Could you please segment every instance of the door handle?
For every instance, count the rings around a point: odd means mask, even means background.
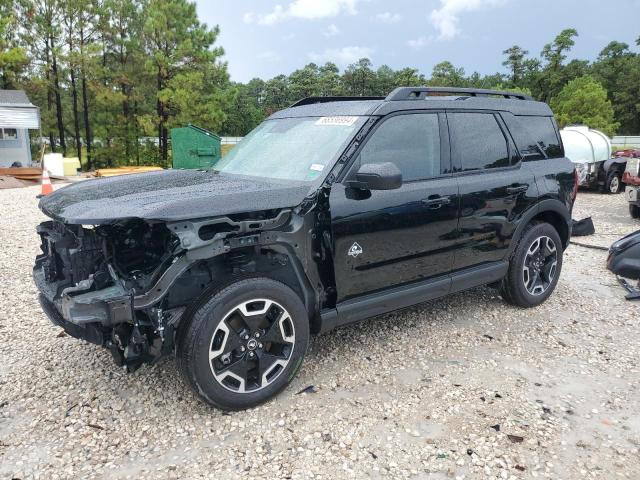
[[[511,194],[522,193],[527,191],[529,187],[528,185],[514,185],[506,188],[507,193]]]
[[[450,205],[451,201],[449,196],[444,196],[434,195],[426,199],[420,200],[424,205],[431,209],[436,209],[441,207],[445,205]]]

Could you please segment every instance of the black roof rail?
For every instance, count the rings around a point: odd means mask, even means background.
[[[431,94],[450,94],[466,96],[500,96],[506,99],[534,100],[532,96],[516,92],[503,91],[486,89],[447,87],[399,87],[394,90],[386,97],[386,101],[419,100],[424,99]]]
[[[301,106],[305,105],[325,103],[344,101],[354,101],[377,100],[384,100],[386,97],[378,96],[342,96],[344,97],[336,96],[332,96],[322,97],[314,96],[302,99],[291,105],[289,108]]]

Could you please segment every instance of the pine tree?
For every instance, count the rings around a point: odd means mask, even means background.
[[[143,29],[144,45],[149,58],[146,64],[147,72],[155,77],[157,133],[161,158],[165,163],[168,158],[168,129],[175,123],[190,121],[205,123],[209,128],[216,129],[223,124],[225,118],[224,109],[233,98],[233,93],[226,89],[229,82],[225,64],[219,60],[224,53],[222,48],[214,46],[219,33],[219,27],[210,28],[198,20],[194,3],[183,0],[149,0],[143,12],[144,24]]]

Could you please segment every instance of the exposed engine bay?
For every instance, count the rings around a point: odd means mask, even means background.
[[[161,354],[162,314],[149,310],[135,311],[135,297],[149,290],[180,250],[180,240],[161,223],[147,223],[137,219],[118,224],[91,227],[68,225],[54,221],[44,222],[37,228],[42,240],[42,253],[37,259],[33,274],[41,291],[41,302],[47,313],[69,333],[109,348],[119,364],[134,367]]]

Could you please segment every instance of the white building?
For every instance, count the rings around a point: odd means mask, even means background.
[[[31,166],[31,155],[28,129],[40,129],[40,117],[38,108],[31,104],[25,92],[20,90],[0,90],[0,168],[19,164],[24,167]]]

